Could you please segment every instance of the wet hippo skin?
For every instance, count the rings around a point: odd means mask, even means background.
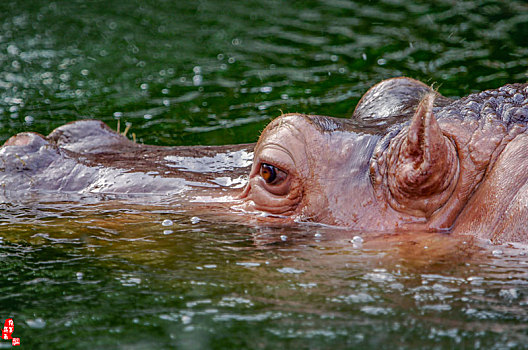
[[[32,133],[23,133],[10,138],[0,150],[3,163],[0,181],[6,194],[18,191],[65,191],[84,193],[136,193],[177,195],[198,189],[214,195],[226,193],[239,195],[233,202],[239,210],[268,213],[277,220],[314,222],[365,231],[387,232],[404,231],[438,231],[465,234],[501,241],[528,241],[528,136],[525,129],[528,119],[528,84],[514,84],[452,100],[444,97],[426,85],[410,78],[393,78],[375,85],[362,97],[350,119],[298,114],[285,114],[275,119],[265,128],[256,145],[201,147],[160,147],[137,144],[114,132],[102,123],[95,121],[80,121],[60,127],[46,137]]]

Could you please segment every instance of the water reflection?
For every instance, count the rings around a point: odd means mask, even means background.
[[[70,203],[47,203],[38,207],[10,206],[16,218],[3,219],[1,247],[3,260],[2,285],[3,301],[10,301],[18,319],[24,323],[20,331],[25,338],[51,332],[57,338],[68,338],[69,331],[90,336],[94,320],[106,327],[97,337],[101,344],[118,344],[112,338],[116,332],[123,336],[121,344],[142,343],[137,333],[146,328],[162,329],[167,338],[160,338],[158,345],[171,344],[187,348],[210,346],[226,333],[225,347],[248,341],[248,331],[253,341],[277,344],[288,339],[294,342],[312,341],[321,346],[340,344],[363,346],[389,344],[396,334],[403,343],[429,344],[430,340],[447,346],[462,344],[485,348],[519,346],[525,340],[528,320],[528,266],[526,259],[528,248],[521,245],[496,246],[466,237],[450,237],[444,234],[370,235],[316,225],[277,226],[245,224],[245,220],[198,208],[182,211],[177,207],[137,205],[108,201],[81,206]],[[362,237],[362,246],[354,245],[353,236]],[[117,322],[115,317],[124,313],[128,317]]]

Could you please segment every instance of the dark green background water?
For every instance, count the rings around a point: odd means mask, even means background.
[[[280,348],[317,349],[373,348],[482,349],[526,348],[528,343],[528,270],[526,248],[487,247],[483,257],[442,256],[398,254],[398,244],[377,249],[354,248],[348,240],[324,239],[332,233],[324,228],[302,226],[285,228],[233,224],[203,213],[199,224],[191,225],[191,212],[169,208],[143,209],[127,204],[115,205],[57,202],[37,198],[31,203],[3,203],[0,224],[0,319],[12,317],[23,348],[108,349],[179,348],[183,349]],[[508,83],[528,80],[528,7],[524,1],[352,1],[338,0],[302,1],[254,0],[154,1],[66,1],[2,0],[0,8],[0,142],[17,132],[31,130],[46,134],[63,123],[83,118],[98,118],[113,126],[129,124],[140,142],[165,145],[253,143],[267,122],[284,111],[348,117],[362,94],[375,82],[403,74],[436,86],[443,95],[455,97]],[[167,219],[173,220],[171,227],[160,224]]]

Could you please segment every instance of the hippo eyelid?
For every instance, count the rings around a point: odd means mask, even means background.
[[[258,157],[258,169],[260,169],[261,164],[264,163],[271,165],[287,173],[294,171],[296,166],[293,156],[289,150],[282,146],[274,143],[266,144],[262,149]],[[278,158],[282,158],[277,155],[277,151],[287,156],[286,159],[288,160],[282,160]]]

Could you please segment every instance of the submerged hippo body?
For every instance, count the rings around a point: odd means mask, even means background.
[[[448,231],[497,240],[528,242],[528,134],[526,130],[528,119],[528,84],[515,84],[471,95],[455,101],[445,98],[424,84],[410,78],[395,78],[378,83],[363,96],[350,119],[294,114],[281,115],[267,126],[256,145],[209,147],[156,147],[135,144],[96,121],[81,121],[58,128],[46,138],[32,133],[19,134],[7,141],[0,151],[4,165],[0,180],[6,192],[36,189],[79,192],[180,194],[190,188],[205,188],[216,194],[241,186],[241,174],[250,172],[236,208],[250,212],[265,212],[283,220],[309,221],[365,231]],[[254,146],[253,164],[248,167]]]

